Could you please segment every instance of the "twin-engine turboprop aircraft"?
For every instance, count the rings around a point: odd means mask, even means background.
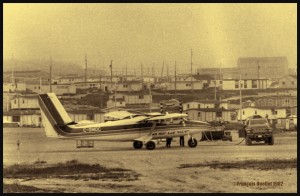
[[[211,125],[208,123],[200,121],[186,120],[187,114],[176,113],[166,114],[155,113],[139,114],[129,113],[125,114],[121,112],[112,112],[105,115],[108,116],[117,118],[117,120],[109,121],[102,123],[98,123],[90,121],[80,122],[77,123],[73,122],[54,93],[39,94],[39,103],[44,127],[47,137],[63,139],[85,140],[92,141],[132,141],[134,149],[141,149],[145,145],[148,150],[153,150],[156,146],[156,141],[160,139],[178,137],[188,135],[188,145],[192,148],[197,146],[197,141],[192,135],[211,129]]]

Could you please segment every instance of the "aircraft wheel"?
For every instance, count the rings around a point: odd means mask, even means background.
[[[197,145],[197,141],[194,137],[192,140],[192,138],[188,140],[188,146],[192,148],[196,147]]]
[[[133,147],[136,149],[141,149],[143,147],[143,143],[140,141],[134,141],[133,143]]]
[[[146,148],[149,150],[151,150],[155,149],[155,143],[152,141],[150,141],[146,144]]]

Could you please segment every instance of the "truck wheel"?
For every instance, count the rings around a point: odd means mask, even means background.
[[[152,141],[150,141],[146,144],[146,148],[149,150],[151,150],[155,149],[155,143]]]
[[[274,137],[273,136],[269,138],[269,143],[267,144],[272,145],[274,144]]]
[[[133,147],[136,149],[141,149],[143,145],[144,144],[140,141],[134,141],[133,143]]]
[[[197,145],[197,140],[194,138],[193,140],[192,138],[188,140],[188,146],[192,148],[196,147]]]

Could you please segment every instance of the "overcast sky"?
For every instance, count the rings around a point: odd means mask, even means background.
[[[87,52],[89,65],[108,66],[111,58],[115,67],[123,67],[127,62],[128,66],[140,66],[142,61],[144,67],[155,65],[160,67],[163,61],[173,67],[176,60],[179,68],[190,65],[191,53],[191,47],[193,51],[193,61],[196,67],[229,67],[236,66],[238,57],[259,56],[287,56],[290,66],[295,66],[297,62],[297,4],[291,4],[176,4],[47,4],[42,4],[4,4],[4,59],[49,59],[50,54],[53,59],[69,61],[84,65],[84,57]]]

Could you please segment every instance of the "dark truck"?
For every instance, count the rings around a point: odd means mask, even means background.
[[[253,116],[255,117],[251,117],[246,120],[246,125],[244,126],[245,136],[245,141],[246,145],[252,145],[252,141],[257,141],[255,142],[263,141],[268,144],[271,145],[275,144],[274,143],[274,140],[272,128],[270,126],[267,119],[260,116]]]

